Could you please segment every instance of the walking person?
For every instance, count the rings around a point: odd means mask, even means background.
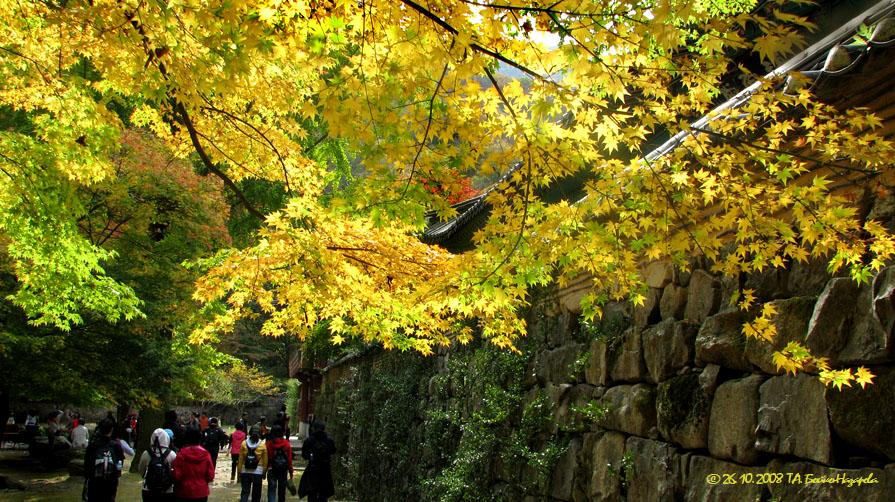
[[[39,434],[40,430],[39,423],[39,414],[37,410],[32,408],[29,411],[26,417],[24,424],[25,425],[24,436],[25,441],[28,445],[29,454],[34,455],[35,451],[36,438]]]
[[[142,453],[138,466],[138,471],[143,478],[142,497],[143,502],[174,502],[174,487],[173,466],[177,453],[171,448],[170,437],[164,429],[158,428],[152,434],[150,440],[150,448]]]
[[[312,424],[312,431],[302,444],[302,457],[308,460],[308,464],[301,478],[298,490],[299,498],[307,496],[309,502],[324,502],[335,493],[331,470],[331,457],[336,451],[334,441],[325,433],[325,423],[317,421]]]
[[[245,426],[241,421],[236,423],[236,430],[230,437],[230,446],[229,450],[231,455],[231,471],[230,482],[234,481],[239,461],[241,446],[247,436],[245,432]]]
[[[259,421],[255,426],[260,428],[261,436],[264,440],[268,439],[269,429],[267,425],[266,420],[267,420],[265,416],[260,416]]]
[[[269,461],[269,467],[267,475],[268,481],[268,502],[285,502],[286,498],[287,478],[292,481],[294,472],[293,468],[292,451],[289,441],[284,438],[283,428],[279,425],[275,425],[271,428],[270,437],[266,443]]]
[[[241,502],[249,502],[249,496],[251,493],[251,502],[260,502],[262,487],[268,466],[267,447],[261,443],[261,430],[259,426],[255,425],[250,428],[249,437],[241,444],[238,466],[241,484]]]
[[[97,427],[97,433],[86,449],[84,467],[86,478],[84,500],[91,502],[114,502],[123,465],[124,453],[118,441],[112,437],[115,421],[107,418],[102,420]]]
[[[201,430],[197,427],[190,427],[185,434],[186,446],[178,452],[173,464],[173,475],[175,482],[175,492],[178,502],[206,502],[210,493],[209,483],[213,481],[215,473],[210,454],[204,448],[199,445],[202,437]]]
[[[212,417],[208,422],[208,426],[202,431],[203,437],[202,442],[202,446],[208,451],[211,456],[212,462],[216,469],[216,463],[221,447],[229,441],[229,437],[218,425],[218,417]]]

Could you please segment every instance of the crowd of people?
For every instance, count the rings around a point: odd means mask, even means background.
[[[267,502],[285,502],[287,490],[301,498],[307,496],[310,502],[324,502],[335,493],[329,461],[336,450],[333,440],[325,433],[325,423],[316,421],[311,424],[311,432],[302,445],[301,456],[308,461],[298,486],[294,484],[293,452],[289,440],[288,416],[282,411],[269,429],[265,416],[250,426],[247,413],[235,424],[235,431],[229,435],[220,427],[219,420],[204,413],[192,413],[185,419],[172,410],[166,413],[163,426],[152,431],[149,448],[139,457],[138,470],[143,479],[142,496],[143,502],[194,502],[207,501],[210,494],[210,483],[214,480],[219,451],[224,450],[230,453],[231,471],[230,480],[241,484],[240,502],[260,502],[265,480],[267,484]],[[93,439],[87,445],[84,463],[86,477],[84,499],[91,502],[114,502],[125,456],[135,454],[124,436],[135,437],[139,422],[135,414],[132,421],[120,424],[109,416],[98,423]]]
[[[9,433],[17,435],[15,443],[25,443],[31,456],[45,456],[51,459],[55,451],[70,448],[83,448],[87,446],[89,441],[89,431],[84,420],[79,412],[55,410],[42,417],[36,409],[32,409],[27,412],[23,424],[16,424],[15,416],[12,411],[7,421],[7,431],[16,431]],[[137,418],[136,413],[130,413],[119,423],[115,423],[115,436],[122,444],[125,451],[132,451],[131,445],[136,438]],[[113,415],[110,410],[105,417],[114,421]],[[38,438],[45,437],[46,443]]]

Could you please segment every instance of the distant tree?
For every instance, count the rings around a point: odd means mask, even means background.
[[[280,390],[271,376],[264,373],[254,366],[247,365],[238,359],[233,359],[228,363],[221,366],[208,375],[208,383],[200,399],[204,407],[209,409],[215,405],[233,406],[241,413],[245,407],[255,403],[265,397],[278,394]]]

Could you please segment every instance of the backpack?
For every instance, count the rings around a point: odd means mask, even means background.
[[[257,447],[253,448],[247,445],[247,453],[244,462],[244,466],[246,470],[254,470],[258,467],[259,461],[256,452]]]
[[[170,446],[159,456],[151,447],[148,451],[150,456],[150,460],[145,473],[145,486],[150,492],[165,493],[174,483],[173,475],[166,461],[167,456],[171,451]]]
[[[210,426],[203,431],[203,435],[202,446],[211,453],[217,452],[220,448],[220,443],[217,432],[219,430],[216,428],[212,429]]]
[[[95,456],[94,473],[93,477],[96,479],[110,479],[118,475],[118,460],[113,448],[114,442],[100,442],[95,445]]]
[[[279,473],[287,471],[289,467],[289,463],[288,454],[285,449],[281,448],[274,449],[273,457],[271,463],[272,469]]]
[[[315,438],[313,446],[311,450],[311,459],[309,460],[319,463],[328,463],[331,459],[330,442],[328,436],[323,438]]]

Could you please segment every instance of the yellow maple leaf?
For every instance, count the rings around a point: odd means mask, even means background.
[[[876,376],[865,367],[861,366],[856,370],[855,379],[857,383],[861,385],[862,389],[865,388],[865,385],[873,383],[872,379]]]
[[[788,373],[796,374],[796,371],[802,368],[801,364],[791,359],[779,351],[775,351],[772,355],[772,360],[778,370],[783,370]]]

